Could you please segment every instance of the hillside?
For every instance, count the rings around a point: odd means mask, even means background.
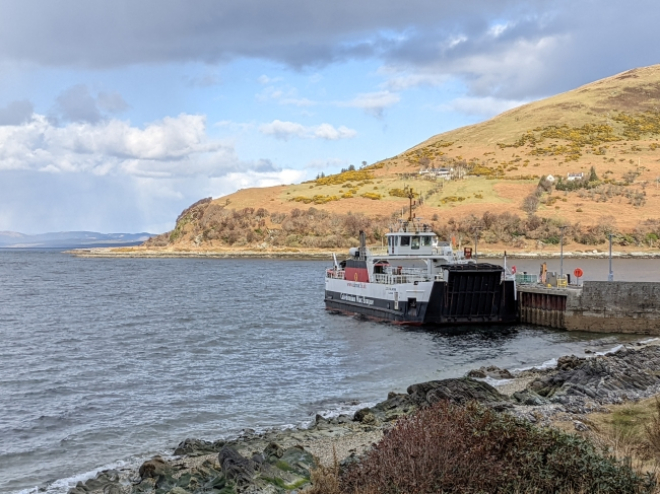
[[[351,245],[359,228],[368,229],[371,242],[379,242],[391,219],[408,206],[407,187],[412,187],[419,199],[415,214],[431,224],[442,235],[456,235],[467,240],[478,230],[485,243],[521,249],[533,249],[558,242],[559,226],[568,226],[566,241],[592,246],[604,243],[609,232],[615,233],[618,245],[655,248],[660,232],[660,65],[628,71],[509,111],[487,121],[434,136],[397,156],[354,170],[295,185],[241,190],[228,196],[196,204],[180,216],[175,230],[150,241],[150,246],[235,247],[279,247],[325,248]],[[578,177],[569,182],[568,174]]]

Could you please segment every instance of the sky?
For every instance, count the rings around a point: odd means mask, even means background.
[[[0,0],[0,230],[30,233],[77,230],[160,233],[173,228],[177,214],[203,197],[220,197],[242,188],[293,183],[396,155],[435,134],[488,119],[504,110],[636,67],[659,63],[660,30],[656,27],[660,6],[649,0],[610,1],[430,0],[334,0],[330,3],[311,0],[112,0]]]

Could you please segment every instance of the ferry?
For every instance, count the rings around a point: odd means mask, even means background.
[[[381,254],[367,250],[365,233],[360,231],[360,248],[350,248],[348,259],[338,262],[333,254],[334,266],[325,272],[325,309],[354,315],[361,315],[371,319],[410,325],[446,325],[516,323],[517,309],[515,277],[502,266],[474,261],[470,247],[457,254],[449,242],[440,242],[429,226],[415,220],[411,215],[407,221],[399,220],[398,226],[387,233],[387,250]]]

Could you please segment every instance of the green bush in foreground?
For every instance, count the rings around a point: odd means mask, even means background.
[[[654,478],[641,478],[628,466],[601,452],[589,442],[576,436],[551,429],[538,427],[507,414],[498,413],[474,403],[458,405],[441,402],[412,416],[402,419],[362,461],[353,465],[341,477],[342,492],[368,494],[493,493],[651,493],[655,487]]]

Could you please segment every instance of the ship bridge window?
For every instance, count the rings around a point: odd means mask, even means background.
[[[423,239],[423,245],[426,246],[431,246],[432,244],[432,240],[433,240],[431,236],[424,236]]]
[[[401,246],[410,246],[410,237],[408,236],[401,236]]]
[[[411,248],[414,249],[419,249],[420,247],[420,237],[418,236],[414,236],[412,237],[412,241]]]

